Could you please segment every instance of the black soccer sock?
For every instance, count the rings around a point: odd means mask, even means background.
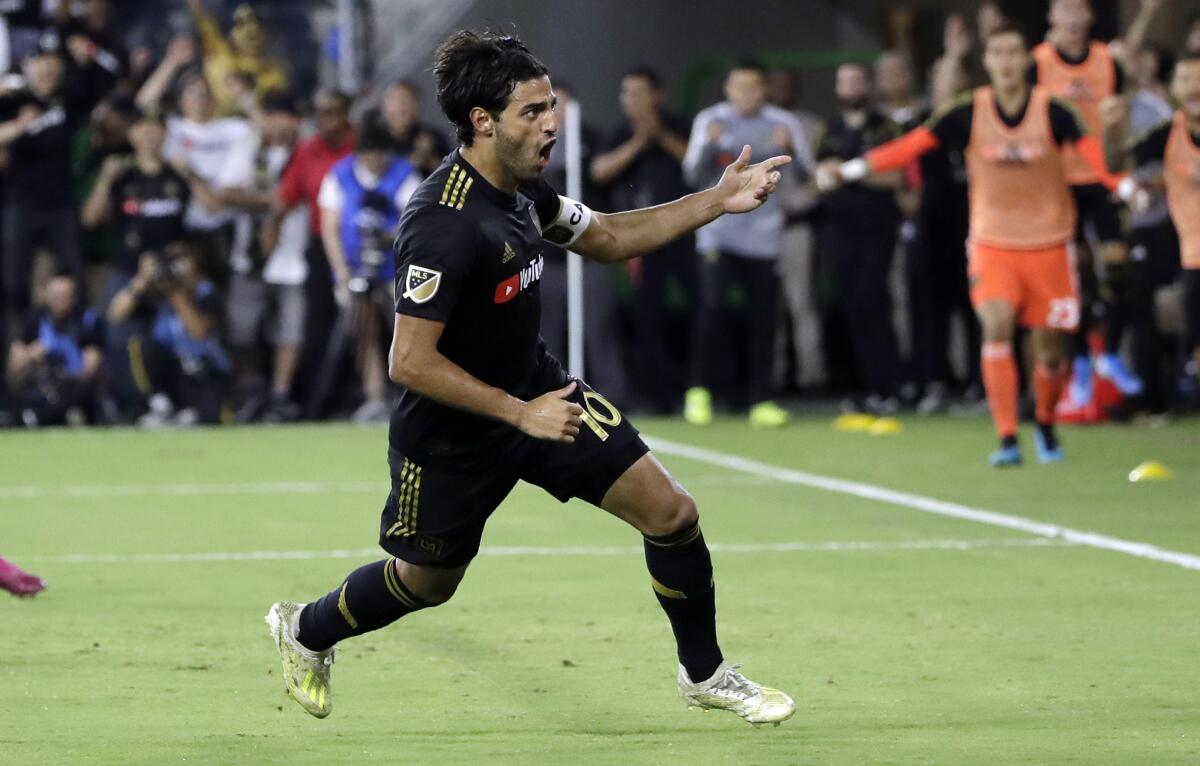
[[[655,593],[670,622],[677,644],[678,659],[694,683],[710,678],[723,660],[716,636],[715,595],[711,558],[699,526],[695,524],[685,530],[662,537],[645,536],[645,557]]]
[[[1047,423],[1037,422],[1036,426],[1047,449],[1052,450],[1057,448],[1059,443],[1057,437],[1054,424],[1053,422]]]
[[[342,585],[321,598],[306,605],[299,616],[297,639],[303,646],[314,651],[323,651],[345,638],[360,635],[383,627],[412,612],[435,605],[416,596],[401,581],[396,570],[394,557],[363,566],[351,573]]]

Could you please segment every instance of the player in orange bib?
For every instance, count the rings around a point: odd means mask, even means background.
[[[1200,55],[1192,54],[1177,63],[1172,82],[1172,95],[1180,106],[1171,120],[1154,129],[1130,145],[1126,142],[1128,131],[1122,108],[1106,118],[1105,147],[1110,167],[1124,166],[1131,155],[1138,166],[1161,166],[1161,178],[1138,178],[1140,182],[1150,185],[1161,183],[1165,185],[1169,210],[1180,240],[1187,339],[1192,356],[1188,370],[1193,377],[1200,379]]]
[[[1040,463],[1061,462],[1063,455],[1054,427],[1054,409],[1065,381],[1063,335],[1078,327],[1080,308],[1070,245],[1075,233],[1076,213],[1063,162],[1063,148],[1072,145],[1109,187],[1116,188],[1117,180],[1105,168],[1101,143],[1090,135],[1070,105],[1027,83],[1029,49],[1021,31],[1004,26],[988,35],[983,60],[992,85],[977,89],[935,114],[926,125],[841,166],[825,164],[818,169],[818,183],[827,186],[902,167],[923,153],[940,148],[963,151],[967,163],[970,205],[969,275],[972,301],[983,328],[982,371],[984,384],[1000,444],[988,461],[996,467],[1021,464],[1017,435],[1019,383],[1012,345],[1017,322],[1032,329],[1037,361],[1034,379],[1037,428],[1034,436]]]
[[[1143,391],[1142,381],[1123,364],[1119,350],[1134,299],[1131,292],[1134,277],[1131,272],[1142,265],[1131,262],[1118,204],[1113,200],[1096,170],[1076,152],[1066,153],[1066,173],[1078,210],[1076,239],[1080,248],[1079,274],[1083,296],[1083,311],[1073,350],[1075,358],[1071,398],[1080,407],[1092,399],[1092,364],[1087,338],[1093,314],[1101,312],[1104,318],[1104,351],[1096,360],[1096,373],[1113,382],[1124,395],[1134,397]],[[1048,17],[1050,28],[1046,40],[1033,48],[1032,80],[1052,94],[1073,104],[1088,131],[1099,138],[1103,127],[1100,115],[1101,103],[1124,90],[1123,72],[1109,44],[1089,39],[1094,16],[1089,0],[1051,0]],[[1098,244],[1094,263],[1085,233],[1089,228]]]

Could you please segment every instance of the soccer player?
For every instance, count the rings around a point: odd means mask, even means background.
[[[921,154],[941,147],[964,153],[968,171],[970,211],[969,274],[972,301],[983,329],[982,375],[1000,445],[988,460],[994,467],[1015,466],[1023,462],[1018,444],[1018,377],[1012,342],[1017,322],[1032,329],[1037,361],[1034,382],[1037,426],[1035,440],[1039,462],[1054,463],[1064,458],[1054,427],[1054,411],[1064,380],[1062,335],[1075,329],[1079,320],[1079,300],[1072,269],[1070,243],[1075,233],[1075,212],[1063,160],[1063,146],[1072,145],[1106,184],[1116,189],[1116,179],[1106,172],[1100,141],[1089,135],[1072,107],[1026,81],[1029,53],[1023,33],[1005,25],[991,32],[985,43],[984,62],[991,84],[975,90],[938,111],[927,124],[850,162],[821,166],[817,181],[828,186],[900,168]]]
[[[1194,377],[1200,376],[1200,54],[1190,54],[1176,65],[1172,83],[1172,96],[1181,105],[1172,118],[1134,142],[1131,148],[1124,143],[1127,134],[1123,102],[1113,102],[1105,108],[1114,109],[1113,113],[1105,115],[1105,146],[1110,166],[1122,166],[1130,153],[1138,166],[1161,168],[1161,182],[1165,185],[1169,210],[1180,239],[1187,341],[1192,354],[1189,369]],[[1158,184],[1159,178],[1138,178],[1142,183]]]
[[[1112,382],[1126,396],[1138,396],[1143,390],[1143,382],[1125,366],[1118,352],[1129,314],[1131,271],[1142,266],[1129,260],[1129,249],[1123,238],[1119,209],[1093,167],[1077,153],[1068,153],[1066,171],[1078,211],[1076,240],[1084,255],[1088,252],[1085,228],[1090,226],[1098,243],[1097,255],[1102,266],[1102,284],[1096,284],[1096,271],[1089,258],[1081,259],[1079,275],[1085,304],[1073,351],[1075,355],[1071,399],[1080,407],[1092,399],[1092,366],[1086,338],[1091,318],[1090,306],[1098,299],[1105,307],[1105,349],[1096,361],[1096,373]],[[1113,48],[1089,37],[1094,15],[1089,0],[1051,0],[1048,18],[1050,25],[1046,40],[1033,49],[1033,78],[1052,95],[1070,102],[1082,117],[1084,125],[1094,136],[1101,136],[1100,103],[1123,90],[1124,75]],[[1136,48],[1158,4],[1144,1],[1142,10],[1123,43]]]
[[[23,571],[0,556],[0,587],[18,597],[32,597],[46,588],[46,583],[41,578]]]
[[[402,217],[396,245],[396,317],[389,367],[391,378],[406,388],[393,413],[388,446],[392,488],[382,514],[379,542],[390,557],[359,568],[334,590],[309,604],[275,603],[266,618],[282,659],[287,692],[309,713],[324,718],[331,710],[330,669],[338,641],[381,628],[410,613],[442,604],[453,595],[478,549],[485,522],[520,479],[543,488],[562,502],[576,496],[626,521],[642,533],[651,584],[675,634],[679,659],[678,691],[691,706],[730,710],[753,724],[779,723],[794,714],[790,696],[750,681],[724,660],[716,635],[713,571],[693,500],[652,455],[626,417],[588,384],[567,374],[539,340],[539,282],[544,266],[543,239],[599,261],[622,261],[648,252],[727,213],[745,213],[759,208],[775,188],[788,157],[778,156],[750,166],[748,145],[712,188],[656,207],[605,216],[560,196],[542,179],[560,124],[547,68],[517,39],[459,30],[437,48],[434,71],[439,105],[456,130],[459,146],[415,192]]]

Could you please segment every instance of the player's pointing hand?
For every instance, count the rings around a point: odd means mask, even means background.
[[[564,387],[544,394],[525,403],[522,407],[517,426],[521,431],[534,438],[567,443],[573,443],[581,428],[583,408],[578,404],[567,399],[578,385],[576,381],[571,381]]]
[[[753,165],[749,164],[751,149],[749,145],[745,145],[737,159],[725,169],[720,181],[714,188],[721,198],[723,211],[727,213],[744,213],[759,208],[775,189],[781,178],[781,173],[776,169],[791,162],[791,157],[787,155],[775,156]]]

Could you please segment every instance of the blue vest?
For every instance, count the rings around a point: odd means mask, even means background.
[[[343,191],[343,205],[341,213],[340,233],[346,259],[352,276],[390,282],[394,280],[393,242],[398,228],[400,212],[395,203],[396,194],[413,170],[409,161],[396,159],[373,189],[364,189],[354,173],[355,154],[336,162],[331,171]]]
[[[153,327],[153,337],[160,343],[171,350],[184,366],[185,371],[204,366],[222,372],[227,372],[230,368],[230,361],[221,346],[216,331],[210,332],[206,338],[200,339],[193,338],[187,331],[182,320],[168,301],[164,300],[157,311]],[[215,292],[215,287],[211,282],[201,281],[197,287],[193,299],[203,298]]]
[[[45,350],[48,358],[56,358],[62,361],[64,370],[68,375],[77,376],[83,372],[82,350],[79,344],[79,333],[85,330],[94,328],[98,321],[97,315],[90,309],[85,311],[77,327],[72,323],[64,333],[55,328],[53,320],[48,314],[42,317],[39,323],[38,341]]]

